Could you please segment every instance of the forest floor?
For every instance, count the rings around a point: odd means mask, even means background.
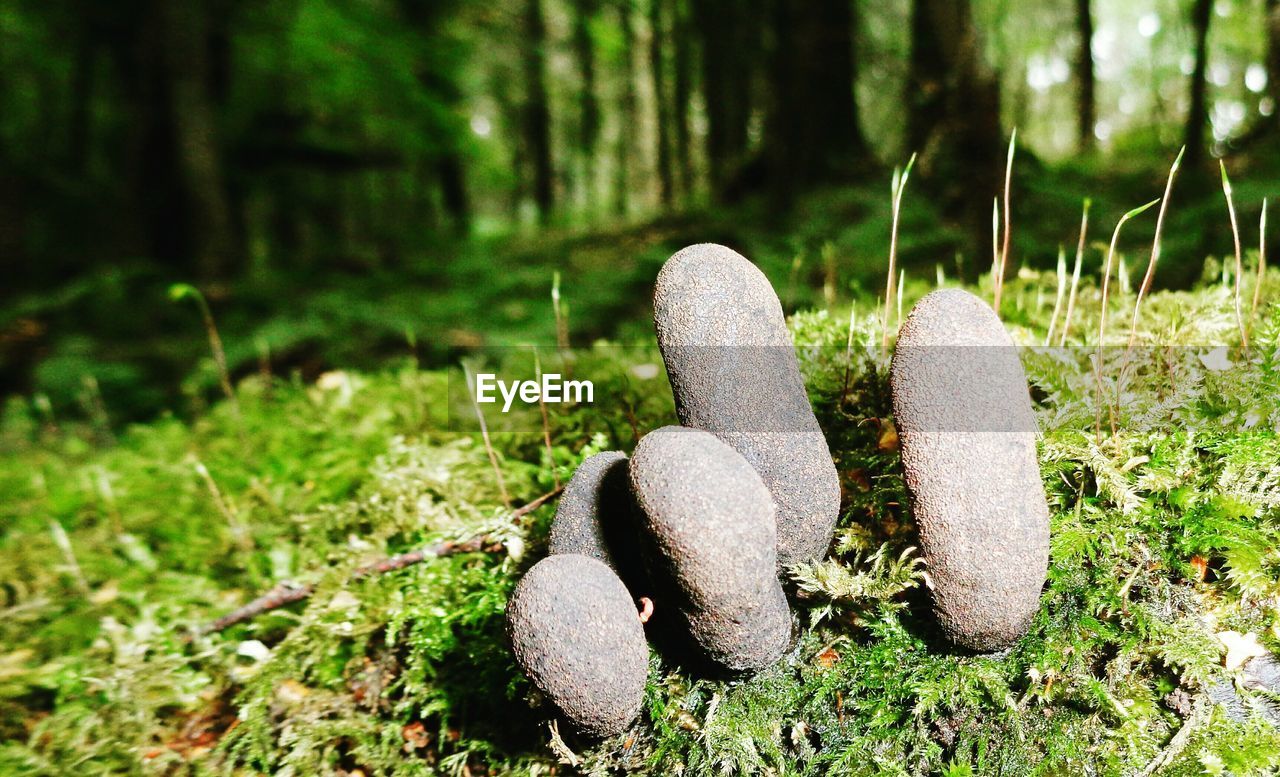
[[[934,636],[898,459],[874,296],[792,317],[791,326],[812,400],[837,462],[845,495],[835,550],[823,563],[792,570],[789,583],[803,630],[786,660],[749,680],[705,680],[654,654],[642,717],[627,733],[599,744],[562,739],[528,703],[530,690],[503,641],[503,608],[516,578],[542,555],[555,500],[521,515],[503,503],[502,487],[516,506],[553,491],[585,456],[602,449],[631,449],[637,435],[673,419],[655,346],[607,352],[596,391],[617,401],[552,409],[549,448],[540,433],[494,435],[501,488],[481,440],[450,430],[448,370],[425,368],[411,358],[372,372],[328,371],[315,380],[250,373],[239,378],[233,395],[188,418],[165,416],[120,430],[104,423],[59,421],[34,401],[11,400],[0,430],[0,774],[604,774],[1260,774],[1280,770],[1276,698],[1252,687],[1245,658],[1280,646],[1280,307],[1263,302],[1247,349],[1240,347],[1229,282],[1154,294],[1143,303],[1134,350],[1124,349],[1135,298],[1131,289],[1114,290],[1102,377],[1089,367],[1102,303],[1096,282],[1084,278],[1067,348],[1023,350],[1041,428],[1040,461],[1052,513],[1051,565],[1040,611],[1026,637],[1000,655],[965,655],[946,648]],[[1058,285],[1055,274],[1024,270],[1005,289],[1004,319],[1022,346],[1045,343]],[[282,582],[315,587],[309,599],[216,632],[203,627]],[[481,546],[373,576],[356,570],[389,555],[479,537]],[[906,289],[905,307],[936,284],[931,272]],[[625,305],[647,306],[647,287],[619,298]]]
[[[395,257],[376,258],[337,246],[332,255],[249,274],[231,283],[201,285],[222,336],[230,371],[237,380],[264,370],[309,381],[334,368],[374,371],[410,355],[429,368],[455,363],[458,355],[511,344],[555,342],[557,329],[550,297],[559,276],[562,317],[574,343],[647,341],[651,281],[667,256],[691,242],[718,242],[736,248],[757,263],[772,281],[788,312],[847,304],[850,299],[871,299],[881,288],[890,232],[889,171],[884,170],[862,183],[810,192],[785,211],[760,196],[729,207],[699,207],[626,225],[587,225],[416,246]],[[167,412],[194,419],[220,394],[218,375],[197,310],[190,300],[171,300],[171,285],[194,281],[162,266],[135,261],[5,301],[0,317],[0,393],[40,396],[54,417],[106,414],[99,421],[115,428]],[[1085,163],[1049,168],[1024,153],[1014,170],[1013,260],[1051,270],[1059,246],[1073,250],[1083,198],[1093,199],[1086,270],[1097,267],[1114,221],[1127,210],[1160,194],[1166,171],[1147,149],[1131,162]],[[958,249],[970,242],[940,218],[935,193],[916,171],[904,197],[898,256],[909,278],[975,278],[989,269],[989,255],[966,256]],[[1182,288],[1196,281],[1204,255],[1231,245],[1225,209],[1216,178],[1194,181],[1185,171],[1169,215],[1160,283]],[[1236,182],[1241,224],[1254,225],[1270,172],[1260,169]],[[1153,218],[1131,221],[1125,235],[1136,245],[1150,244]]]

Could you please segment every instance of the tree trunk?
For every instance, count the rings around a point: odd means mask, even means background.
[[[692,89],[692,62],[691,39],[693,34],[688,17],[688,10],[684,0],[671,0],[674,49],[673,119],[676,165],[679,175],[679,187],[682,196],[688,197],[694,188],[694,173],[691,153],[689,111]]]
[[[706,149],[712,192],[719,199],[725,199],[735,174],[744,161],[748,144],[748,131],[751,114],[751,84],[754,62],[760,47],[758,13],[733,0],[691,0],[695,24],[701,34],[703,93],[708,122]]]
[[[438,126],[428,123],[423,132],[438,136],[441,148],[427,155],[421,164],[416,164],[404,171],[415,184],[425,184],[424,191],[431,192],[432,179],[438,184],[441,203],[449,216],[453,232],[460,237],[469,233],[471,224],[471,210],[467,191],[463,150],[456,134],[439,131]],[[430,46],[437,44],[439,30],[443,25],[445,9],[438,3],[400,0],[399,7],[404,23],[420,33]],[[451,111],[458,111],[463,101],[463,95],[454,74],[439,66],[433,67],[429,62],[419,62],[416,66],[418,80],[442,103]],[[502,95],[497,95],[499,105],[505,110],[509,101]],[[431,193],[421,200],[431,203]]]
[[[1001,191],[1004,162],[1004,138],[1000,123],[999,80],[984,61],[981,43],[973,19],[969,0],[913,0],[911,27],[911,56],[906,98],[908,135],[911,150],[920,153],[918,168],[928,184],[934,188],[946,214],[963,228],[968,245],[963,253],[973,258],[984,257],[989,249],[991,236],[991,199]],[[970,268],[986,266],[982,259],[969,263]]]
[[[598,0],[573,0],[573,45],[581,80],[581,91],[579,97],[579,121],[578,144],[582,163],[583,189],[588,210],[594,211],[596,186],[596,156],[600,127],[600,112],[596,89],[595,47],[591,36],[590,25],[598,6]]]
[[[470,232],[471,216],[465,181],[464,166],[462,156],[456,152],[449,152],[441,155],[437,162],[436,171],[439,178],[443,205],[451,218],[454,231],[457,236],[464,236]]]
[[[169,87],[171,129],[185,196],[186,247],[199,273],[206,278],[224,277],[233,264],[232,223],[222,171],[215,113],[211,99],[207,32],[209,23],[204,3],[192,1],[184,3],[157,3],[156,10],[161,19],[165,49],[163,59]]]
[[[1076,0],[1077,48],[1076,76],[1077,80],[1077,129],[1078,149],[1082,154],[1095,149],[1096,99],[1095,63],[1091,45],[1094,31],[1094,27],[1090,0]]]
[[[1195,168],[1205,157],[1205,130],[1208,122],[1207,103],[1207,80],[1208,36],[1212,13],[1213,0],[1193,0],[1191,19],[1195,40],[1195,54],[1194,65],[1189,84],[1189,108],[1185,130],[1186,162],[1189,168]]]
[[[769,188],[783,201],[788,200],[793,189],[846,177],[872,159],[860,127],[855,94],[857,67],[855,55],[853,6],[850,0],[775,0],[773,23],[773,95],[765,149],[769,171]]]
[[[524,19],[525,45],[525,71],[528,79],[524,115],[524,126],[527,145],[533,168],[533,195],[541,223],[545,225],[551,221],[554,205],[554,174],[551,143],[551,120],[546,81],[546,29],[541,0],[526,0]]]
[[[1271,98],[1273,105],[1272,117],[1280,117],[1280,0],[1266,0],[1265,8],[1266,12],[1265,28],[1267,37],[1266,56],[1266,67],[1268,79],[1267,86],[1267,94]]]
[[[670,208],[674,197],[674,187],[671,154],[671,135],[670,106],[666,83],[664,48],[670,36],[664,24],[663,4],[666,0],[650,0],[649,16],[650,30],[649,57],[655,103],[657,153],[656,158],[659,187],[659,200],[664,208]]]
[[[622,0],[617,4],[623,41],[622,51],[623,61],[623,87],[621,113],[621,123],[617,144],[615,172],[614,210],[617,215],[625,217],[629,213],[630,201],[631,177],[630,161],[635,142],[637,114],[636,68],[633,54],[635,41],[634,23],[632,17],[633,10],[630,0]]]
[[[72,175],[83,176],[87,169],[91,139],[91,115],[94,82],[95,50],[90,30],[82,29],[77,36],[75,52],[72,64],[67,142],[68,168]]]

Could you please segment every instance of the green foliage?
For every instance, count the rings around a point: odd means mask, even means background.
[[[3,414],[0,486],[6,494],[0,539],[0,773],[61,774],[70,766],[100,773],[261,773],[546,774],[553,768],[592,774],[1125,774],[1164,757],[1166,774],[1257,774],[1280,767],[1275,727],[1258,716],[1236,717],[1209,701],[1206,689],[1230,682],[1217,632],[1255,632],[1273,650],[1280,623],[1280,535],[1275,352],[1280,319],[1271,308],[1258,321],[1252,352],[1149,348],[1106,355],[1105,365],[1130,358],[1124,403],[1103,407],[1099,438],[1090,348],[1025,352],[1041,422],[1043,475],[1053,514],[1050,578],[1029,635],[1003,654],[967,655],[948,650],[934,630],[896,449],[876,303],[865,302],[849,317],[821,311],[796,315],[792,324],[814,405],[836,456],[846,496],[835,552],[828,560],[795,568],[790,582],[801,625],[795,649],[778,665],[748,680],[722,681],[693,676],[654,654],[642,723],[615,739],[592,745],[551,730],[504,645],[502,608],[515,579],[542,554],[552,505],[511,521],[480,440],[449,431],[448,374],[405,366],[372,374],[328,373],[314,384],[250,377],[238,385],[239,413],[223,402],[190,423],[166,417],[107,439],[93,424],[58,426],[35,402],[13,401]],[[539,434],[497,434],[494,441],[504,481],[518,503],[534,498],[597,449],[633,446],[635,434],[669,421],[670,399],[636,376],[656,358],[650,346],[581,351],[579,366],[601,376],[597,392],[623,401],[555,409],[548,453]],[[1220,286],[1156,296],[1145,306],[1141,341],[1182,343],[1191,317],[1225,340],[1233,327]],[[360,579],[353,570],[379,557],[481,533],[501,542],[502,552],[459,554]],[[194,629],[285,580],[316,587],[311,598],[216,634]],[[1005,288],[1011,330],[1024,343],[1041,343],[1051,310],[1028,301],[1055,278],[1028,273]],[[1097,289],[1082,288],[1075,333],[1091,343]],[[911,282],[907,302],[928,290]],[[1133,295],[1116,295],[1117,316]]]

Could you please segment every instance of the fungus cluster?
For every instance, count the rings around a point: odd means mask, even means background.
[[[615,735],[630,725],[641,709],[648,670],[646,631],[657,645],[682,652],[676,660],[729,676],[758,671],[782,659],[793,642],[792,616],[778,573],[797,563],[819,559],[828,551],[840,506],[839,475],[809,403],[779,300],[764,275],[741,255],[721,246],[706,244],[689,247],[672,256],[659,274],[655,292],[655,328],[681,423],[645,434],[630,458],[616,450],[586,458],[565,488],[549,537],[550,554],[524,575],[507,606],[508,627],[517,661],[562,719],[581,734]],[[934,610],[945,633],[959,647],[996,650],[1022,635],[1035,611],[1047,566],[1048,514],[1035,456],[1034,422],[1026,382],[1011,340],[990,308],[965,292],[943,290],[921,300],[903,326],[890,377],[906,478],[934,591]]]
[[[949,289],[932,292],[917,303],[900,329],[891,370],[890,384],[905,478],[933,591],[933,609],[943,632],[957,645],[982,652],[1004,648],[1025,632],[1038,605],[1047,570],[1049,543],[1049,514],[1036,455],[1035,423],[1025,375],[1015,346],[995,313],[986,303],[964,290]]]

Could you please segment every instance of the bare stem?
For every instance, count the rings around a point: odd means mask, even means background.
[[[904,301],[905,275],[905,270],[900,270],[897,289],[896,306],[897,311],[896,322],[899,327],[901,324]]]
[[[568,339],[568,328],[561,302],[560,281],[560,272],[556,270],[553,274],[553,281],[551,295],[556,332],[557,346],[562,351],[567,351],[569,346]]]
[[[1000,253],[998,277],[996,283],[994,309],[999,313],[1001,299],[1010,247],[1011,227],[1011,211],[1010,207],[1011,189],[1011,177],[1016,145],[1017,128],[1012,131],[1008,149],[1004,185],[1004,225],[1002,247]]]
[[[1141,303],[1150,289],[1160,254],[1162,233],[1173,184],[1185,152],[1185,146],[1183,146],[1172,165],[1170,169],[1157,220],[1150,259],[1135,301],[1130,334],[1126,351],[1131,350],[1136,339]]]
[[[551,469],[555,488],[560,488],[559,476],[555,464],[550,432],[549,417],[545,401],[541,393],[539,393],[539,405],[541,417],[544,445],[548,458],[548,465]],[[539,355],[535,347],[534,352],[536,377],[540,385],[542,381],[542,372]]]
[[[63,556],[67,570],[71,575],[81,593],[87,597],[90,593],[90,588],[76,557],[68,535],[60,522],[55,519],[50,519],[49,523],[51,535]]]
[[[1242,302],[1243,262],[1240,235],[1232,193],[1232,188],[1225,167],[1225,162],[1219,159],[1223,190],[1227,203],[1234,242],[1235,260],[1234,308],[1241,340],[1242,347],[1248,348],[1248,335],[1243,317]]]
[[[238,513],[224,497],[220,489],[206,466],[197,459],[194,468],[205,484],[216,507],[226,521],[238,547],[244,551],[251,551],[253,547],[253,542],[248,529]]]
[[[1253,326],[1260,300],[1265,277],[1266,259],[1266,243],[1267,211],[1268,201],[1264,197],[1262,205],[1262,211],[1260,219],[1259,256],[1257,265],[1255,286],[1252,298],[1249,322],[1249,330],[1251,331]]]
[[[1057,288],[1054,307],[1044,343],[1045,347],[1051,345],[1065,296],[1067,283],[1067,276],[1065,260],[1065,250],[1060,243],[1058,252],[1057,271]]]
[[[1061,345],[1065,346],[1069,335],[1075,306],[1088,228],[1088,216],[1091,203],[1090,199],[1086,198],[1083,204],[1082,218],[1076,252],[1075,261],[1063,330],[1061,337]]]
[[[916,158],[914,153],[902,171],[895,169],[892,177],[891,192],[892,210],[891,237],[887,275],[882,340],[882,347],[887,348],[890,337],[890,319],[893,302],[895,295],[897,239],[902,195]]]
[[[997,196],[993,200],[992,223],[992,256],[991,275],[993,286],[993,308],[999,316],[999,262],[1000,252],[999,247],[1000,215],[999,200]]]
[[[469,393],[477,417],[482,438],[489,460],[491,464],[503,503],[506,507],[510,508],[511,502],[497,457],[491,441],[484,416],[479,406],[476,396],[474,378],[469,367],[464,363],[463,367]]]
[[[1122,229],[1127,221],[1139,215],[1155,205],[1160,200],[1154,200],[1124,214],[1117,223],[1110,241],[1103,271],[1101,294],[1101,305],[1097,346],[1098,350],[1095,365],[1096,389],[1097,387],[1095,430],[1100,441],[1102,391],[1101,374],[1101,365],[1105,343],[1111,271],[1118,241]],[[1115,421],[1113,414],[1112,419],[1113,428]]]
[[[188,284],[176,284],[169,289],[170,299],[179,300],[186,298],[194,299],[200,312],[211,350],[218,371],[220,386],[226,397],[235,405],[236,401],[230,379],[224,348],[210,308],[204,295],[196,288]]]
[[[847,398],[851,375],[852,357],[852,350],[856,319],[856,315],[857,309],[855,304],[851,306],[846,348],[846,361],[844,373],[843,384],[840,401],[838,407],[842,408]]]

